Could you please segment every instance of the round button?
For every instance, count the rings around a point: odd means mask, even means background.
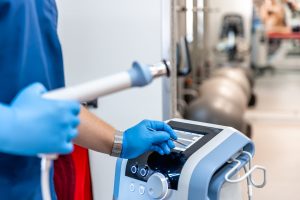
[[[147,176],[148,172],[148,167],[144,167],[146,168],[142,168],[140,171],[140,175],[143,177]]]
[[[141,194],[142,196],[145,192],[145,187],[144,186],[140,186],[139,189],[140,196]]]
[[[148,179],[146,187],[147,188],[147,192],[150,197],[154,199],[163,199],[167,196],[168,192],[168,181],[166,177],[163,174],[159,173],[155,173]]]
[[[132,192],[136,191],[135,190],[135,186],[132,182],[129,187],[129,190]]]
[[[135,165],[131,167],[131,172],[134,174],[136,174],[138,170],[138,167]]]

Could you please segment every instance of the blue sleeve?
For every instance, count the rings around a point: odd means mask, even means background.
[[[58,88],[64,86],[64,77],[62,53],[57,33],[57,13],[55,0],[0,0],[0,88],[0,102],[9,103],[18,92],[27,86],[35,82],[41,82],[48,90]]]
[[[3,104],[0,104],[0,122],[1,126],[0,131],[0,144],[1,142],[0,148],[0,152],[3,152],[10,153],[10,150],[8,149],[14,148],[12,145],[12,141],[11,134],[13,123],[13,112],[10,107]],[[15,139],[17,139],[16,137]]]
[[[33,11],[32,2],[36,0],[25,1],[27,0],[0,0],[0,67],[0,102],[9,103],[17,93],[18,91],[22,89],[24,80],[27,77],[26,73],[27,63],[32,65],[32,59],[30,54],[35,53],[34,50],[36,48],[32,41],[29,41],[33,35],[39,36],[35,34],[36,21],[36,17],[33,17]],[[36,41],[38,38],[36,36]]]
[[[27,20],[32,19],[30,16],[30,12],[26,12],[26,10],[30,9],[32,0],[27,1],[21,0],[0,0],[0,74],[0,122],[1,126],[0,131],[0,139],[1,143],[0,148],[0,152],[4,152],[9,153],[10,145],[10,135],[13,122],[12,110],[9,105],[11,101],[21,88],[20,89],[21,75],[26,76],[22,71],[26,62],[26,55],[28,50],[26,50],[27,43],[26,42],[26,37],[28,37],[26,28]]]

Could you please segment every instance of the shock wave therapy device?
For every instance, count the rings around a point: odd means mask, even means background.
[[[124,159],[117,160],[114,191],[113,200],[153,200],[157,199],[176,200],[206,200],[210,199],[235,200],[242,200],[242,191],[238,183],[247,179],[249,200],[252,196],[252,186],[260,188],[264,186],[266,182],[266,171],[264,167],[258,166],[251,166],[251,161],[254,154],[254,146],[251,140],[233,128],[211,124],[197,122],[180,119],[172,119],[167,122],[174,129],[178,136],[178,142],[175,142],[176,147],[172,150],[171,154],[162,156],[155,152],[146,153],[135,159],[128,160]],[[263,181],[259,184],[255,183],[252,178],[252,174],[256,169],[261,170],[263,175]],[[245,173],[239,173],[240,169],[244,169]]]

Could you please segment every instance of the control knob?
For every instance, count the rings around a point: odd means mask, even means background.
[[[147,182],[146,186],[148,195],[153,199],[163,199],[167,196],[168,192],[168,180],[163,174],[159,173],[153,173],[155,174],[151,175]]]
[[[137,165],[133,165],[130,169],[130,170],[132,174],[136,174],[138,170],[138,166]]]
[[[144,177],[148,175],[148,167],[145,167],[140,170],[140,174],[143,178]]]

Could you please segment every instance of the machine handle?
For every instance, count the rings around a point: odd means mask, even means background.
[[[225,176],[225,180],[230,183],[238,183],[244,180],[247,180],[248,190],[248,195],[249,199],[252,199],[253,194],[253,190],[252,188],[253,186],[257,188],[263,188],[266,184],[266,168],[262,166],[256,165],[253,168],[252,165],[252,158],[253,160],[252,154],[246,151],[243,151],[242,154],[244,154],[248,156],[249,158],[249,164],[247,168],[247,165],[243,166],[245,173],[242,177],[235,179],[230,179],[230,177],[234,175],[242,165],[242,162],[236,158],[232,159],[232,161],[237,163]],[[261,170],[263,173],[263,182],[259,184],[255,183],[252,177],[252,173],[257,169]]]
[[[264,167],[257,165],[256,165],[246,172],[242,177],[235,179],[234,180],[229,178],[230,177],[234,175],[236,170],[241,166],[241,161],[234,159],[234,162],[238,163],[236,165],[236,166],[231,169],[225,176],[225,180],[230,183],[237,183],[247,179],[249,176],[251,179],[252,185],[256,187],[261,188],[265,186],[266,182],[266,169]],[[252,176],[251,176],[254,171],[256,170],[258,169],[262,170],[264,175],[264,179],[262,183],[260,184],[254,184],[256,183],[252,180]]]
[[[253,157],[252,157],[251,153],[250,153],[246,151],[241,152],[249,157],[249,168],[242,177],[241,177],[237,179],[230,179],[231,175],[232,177],[240,167],[242,165],[241,161],[235,158],[235,159],[232,160],[237,163],[225,176],[225,180],[230,183],[237,183],[242,181],[248,178],[250,178],[251,184],[256,187],[259,188],[261,188],[265,186],[266,184],[266,168],[262,166],[256,165],[252,167],[252,161]],[[263,173],[263,181],[261,184],[257,184],[253,181],[252,177],[252,173],[257,169],[261,170]]]

